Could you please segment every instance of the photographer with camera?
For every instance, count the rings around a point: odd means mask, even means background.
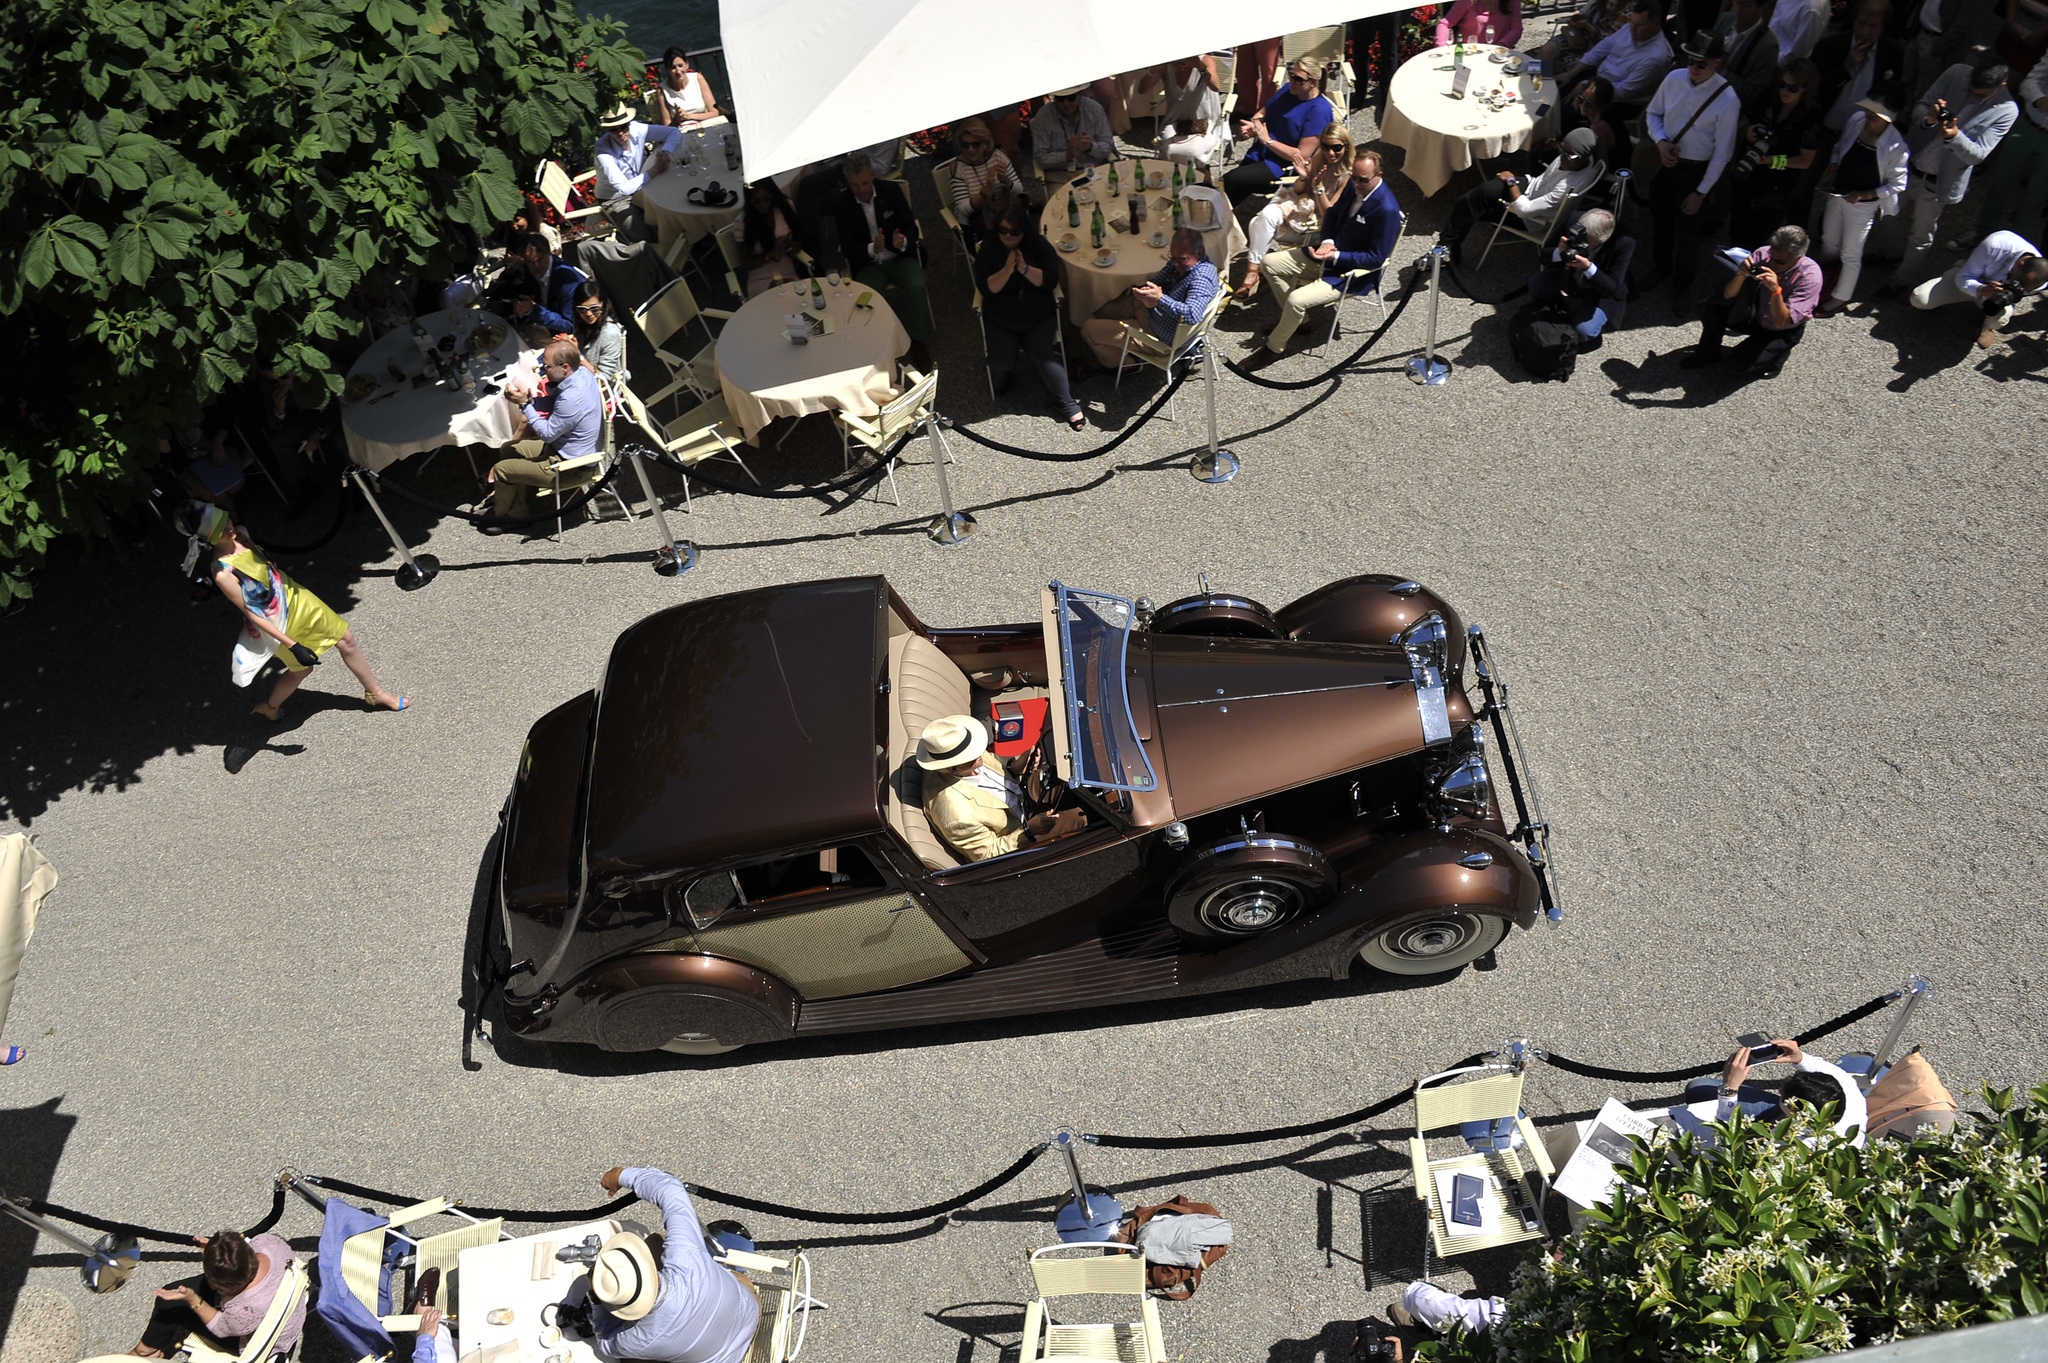
[[[1810,60],[1796,60],[1785,63],[1777,74],[1772,100],[1742,123],[1740,134],[1745,146],[1726,172],[1732,184],[1730,238],[1736,245],[1749,246],[1762,242],[1775,227],[1787,222],[1804,221],[1804,203],[1795,208],[1796,191],[1808,168],[1817,160],[1822,137],[1818,70]]]
[[[1734,272],[1721,294],[1702,308],[1702,335],[1681,361],[1681,367],[1691,370],[1728,359],[1742,363],[1746,377],[1769,379],[1777,377],[1790,349],[1799,343],[1820,296],[1821,269],[1808,255],[1809,238],[1803,228],[1787,225],[1774,232],[1769,245],[1748,254]],[[1721,341],[1729,329],[1749,329],[1749,337],[1725,353]]]
[[[1607,210],[1593,209],[1579,215],[1547,255],[1552,263],[1528,279],[1527,289],[1534,300],[1559,302],[1581,338],[1579,353],[1598,348],[1604,328],[1621,323],[1628,296],[1627,273],[1636,247],[1633,238],[1618,234],[1615,216]]]
[[[1962,63],[1950,66],[1919,101],[1905,131],[1913,153],[1903,215],[1907,218],[1905,254],[1891,282],[1878,295],[1893,298],[1924,277],[1926,260],[1934,248],[1941,213],[1966,197],[1973,168],[1992,153],[2018,118],[2018,106],[2006,86],[2008,67],[1994,61],[1974,68]]]
[[[1998,231],[1985,238],[1961,265],[1920,285],[1910,296],[1915,309],[1927,310],[1974,300],[1981,308],[1985,319],[1976,342],[1985,349],[1996,343],[1996,332],[2009,323],[2020,300],[2048,289],[2048,264],[2039,247],[2012,231]]]
[[[1505,212],[1514,212],[1527,222],[1551,215],[1568,194],[1576,199],[1591,190],[1605,170],[1596,163],[1597,136],[1590,128],[1578,128],[1564,135],[1559,154],[1535,180],[1506,171],[1484,181],[1458,199],[1438,243],[1447,246],[1451,265],[1462,265],[1462,242],[1475,223],[1503,221]]]

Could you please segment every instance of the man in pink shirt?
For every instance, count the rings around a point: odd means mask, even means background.
[[[1742,364],[1746,377],[1776,378],[1790,349],[1799,342],[1820,298],[1822,270],[1808,255],[1809,236],[1801,227],[1787,225],[1776,230],[1768,245],[1746,255],[1719,296],[1702,307],[1702,336],[1680,362],[1687,370],[1727,361]],[[1749,337],[1725,351],[1721,339],[1735,322],[1739,301],[1743,305]]]

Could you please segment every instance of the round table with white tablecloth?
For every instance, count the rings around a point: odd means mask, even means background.
[[[1041,232],[1060,250],[1069,319],[1077,325],[1107,303],[1158,272],[1167,262],[1166,235],[1172,231],[1172,175],[1176,165],[1164,160],[1118,161],[1119,193],[1113,202],[1107,194],[1107,165],[1095,168],[1092,179],[1082,184],[1054,184],[1041,215]],[[1209,260],[1223,276],[1233,255],[1247,245],[1244,234],[1219,191],[1200,185],[1183,188],[1183,224],[1200,231]],[[1136,236],[1125,231],[1133,168],[1139,165],[1144,171],[1146,215]],[[1110,264],[1099,264],[1090,237],[1091,212],[1099,200],[1108,225],[1104,244],[1116,253]],[[1068,225],[1068,197],[1071,192],[1081,221],[1078,227]],[[1062,242],[1071,235],[1077,247],[1069,251]]]
[[[736,155],[740,146],[736,128],[724,123],[706,129],[684,129],[681,143],[667,173],[648,177],[633,198],[659,236],[659,250],[666,255],[678,237],[687,236],[692,243],[739,217],[744,199],[737,197],[723,207],[701,202],[705,198],[717,199],[710,186],[743,196],[745,187],[742,170],[725,168],[724,137],[731,136]],[[792,191],[802,172],[800,168],[773,177],[786,193]]]
[[[1532,124],[1528,105],[1541,101],[1547,83],[1528,74],[1507,75],[1503,63],[1491,60],[1491,55],[1508,55],[1503,48],[1467,48],[1466,63],[1473,73],[1463,99],[1452,97],[1454,77],[1452,50],[1441,48],[1416,55],[1398,69],[1391,84],[1382,140],[1407,152],[1402,172],[1429,196],[1440,191],[1457,171],[1470,167],[1476,160],[1493,158],[1529,145]],[[1496,92],[1515,96],[1499,109],[1489,107],[1484,98]]]
[[[478,389],[474,395],[432,381],[416,386],[412,380],[428,368],[408,327],[396,328],[372,344],[353,365],[341,409],[344,434],[352,461],[375,472],[408,455],[453,445],[505,446],[511,442],[518,414],[503,397],[484,391],[487,381],[501,387],[507,377],[531,386],[537,377],[532,352],[524,351],[516,331],[504,320],[485,310],[426,313],[418,319],[431,341],[453,337],[453,353],[469,354]],[[471,336],[483,327],[501,328],[503,334],[480,356],[470,351]],[[348,401],[348,393],[365,388],[372,377],[377,384],[358,400]]]
[[[909,348],[910,338],[879,291],[845,280],[835,289],[824,283],[827,307],[821,314],[811,309],[807,281],[800,301],[793,285],[777,286],[748,300],[725,325],[718,338],[716,362],[726,408],[749,442],[757,445],[759,433],[774,419],[836,409],[860,416],[872,416],[897,395],[895,359]],[[800,310],[808,316],[831,319],[833,329],[830,335],[814,335],[802,346],[789,340],[785,319]],[[854,305],[865,294],[871,305],[863,310]]]

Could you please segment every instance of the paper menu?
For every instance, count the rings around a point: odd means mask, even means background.
[[[1622,1176],[1617,1163],[1626,1165],[1633,1156],[1629,1136],[1648,1138],[1655,1128],[1651,1120],[1628,1109],[1616,1098],[1607,1099],[1585,1137],[1555,1179],[1554,1189],[1579,1207],[1589,1207],[1605,1202]]]

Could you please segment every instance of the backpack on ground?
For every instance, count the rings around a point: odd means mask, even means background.
[[[1146,1261],[1147,1287],[1168,1299],[1178,1301],[1188,1299],[1200,1285],[1204,1271],[1212,1267],[1226,1254],[1231,1237],[1227,1220],[1218,1228],[1217,1243],[1206,1244],[1200,1251],[1198,1263],[1189,1266],[1155,1261],[1148,1249]],[[1120,1223],[1116,1235],[1118,1242],[1145,1244],[1140,1231],[1156,1217],[1194,1215],[1221,1220],[1221,1213],[1211,1204],[1192,1201],[1178,1194],[1167,1203],[1141,1207]]]
[[[1510,321],[1509,336],[1512,351],[1516,359],[1531,376],[1539,380],[1568,380],[1573,373],[1582,337],[1560,310],[1543,303],[1530,303],[1518,310]]]

